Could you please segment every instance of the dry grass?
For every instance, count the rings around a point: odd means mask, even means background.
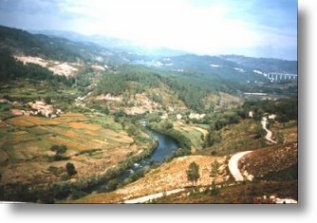
[[[278,145],[259,149],[254,151],[254,152],[247,155],[240,161],[240,164],[242,171],[245,170],[254,176],[260,177],[272,172],[277,172],[288,168],[294,165],[299,161],[297,155],[298,151],[297,142],[292,142],[294,143],[290,143],[283,145]]]
[[[87,145],[84,145],[80,143],[72,142],[61,137],[57,136],[58,137],[49,137],[48,140],[52,142],[52,144],[60,145],[64,145],[71,149],[76,150],[85,150],[89,148]]]
[[[217,154],[230,154],[235,153],[241,151],[252,150],[263,147],[262,143],[259,138],[255,138],[257,125],[260,123],[250,119],[246,119],[237,124],[233,124],[225,127],[218,132],[221,138],[220,142],[216,143],[211,147],[204,149],[201,153],[205,154],[209,154],[213,151],[217,152]],[[261,141],[266,142],[264,140],[263,140]]]
[[[86,118],[86,116],[82,114],[78,113],[64,113],[59,115],[61,116],[59,117],[69,117],[82,118]]]
[[[88,121],[88,119],[85,115],[77,113],[63,113],[65,114],[61,114],[60,117],[56,118],[55,120],[61,123],[65,123],[65,122],[67,123],[77,121]]]
[[[1,119],[0,122],[0,128],[6,128],[6,126],[5,121],[4,123]]]
[[[269,182],[249,183],[226,187],[219,189],[218,193],[213,195],[209,193],[201,192],[191,192],[187,191],[166,197],[163,197],[155,201],[155,203],[225,203],[229,204],[252,203],[250,204],[257,203],[256,198],[265,196],[270,197],[271,195],[282,198],[292,198],[298,200],[298,181],[291,181],[289,182]],[[266,200],[262,203],[269,202],[269,200]]]
[[[236,96],[231,95],[223,92],[219,92],[218,94],[213,94],[204,99],[204,100],[206,107],[208,107],[212,104],[213,105],[215,105],[215,109],[219,110],[223,108],[227,108],[225,109],[237,107],[241,105],[242,105],[242,99]]]
[[[47,125],[56,125],[60,124],[58,121],[44,118],[36,116],[20,116],[18,117],[17,117],[9,119],[9,123],[15,126],[20,127],[30,127],[38,125],[44,126]]]
[[[68,124],[70,125],[69,126],[76,129],[76,128],[81,129],[86,129],[96,131],[101,129],[103,127],[99,125],[90,124],[79,122],[72,122]]]
[[[225,165],[226,157],[198,156],[187,156],[185,157],[177,158],[169,163],[165,163],[158,168],[151,171],[144,177],[122,188],[110,193],[106,193],[90,195],[74,202],[87,203],[114,203],[121,202],[128,199],[144,196],[150,194],[178,188],[182,188],[193,185],[193,183],[187,180],[187,175],[186,171],[188,167],[191,162],[196,162],[200,167],[200,176],[199,180],[194,184],[197,186],[203,186],[210,185],[212,180],[210,177],[211,167],[212,163],[216,160],[223,165]],[[216,177],[216,183],[224,182],[225,172],[224,175]]]

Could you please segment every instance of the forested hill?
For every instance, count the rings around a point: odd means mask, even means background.
[[[291,61],[278,59],[268,58],[255,58],[242,56],[234,55],[227,55],[223,56],[223,58],[229,61],[235,62],[237,64],[253,69],[257,69],[267,73],[272,72],[280,72],[284,73],[297,74],[297,61]]]
[[[41,33],[55,37],[57,36],[65,38],[73,41],[77,41],[83,43],[91,42],[111,50],[113,58],[115,56],[121,59],[120,62],[134,64],[141,64],[150,67],[154,67],[169,71],[181,73],[198,73],[218,77],[222,79],[229,80],[247,82],[271,82],[265,74],[269,73],[292,74],[297,75],[297,61],[291,61],[269,58],[255,58],[236,55],[220,55],[211,56],[207,55],[203,56],[197,55],[175,50],[158,48],[149,50],[136,45],[132,42],[110,37],[102,36],[87,36],[74,33],[55,31],[44,31]]]
[[[293,72],[297,66],[296,62],[271,59],[259,59],[234,56],[202,56],[191,54],[155,57],[124,52],[112,51],[98,45],[81,40],[77,42],[64,38],[48,36],[41,34],[32,34],[22,30],[0,26],[0,74],[2,81],[20,79],[29,79],[44,80],[48,82],[61,82],[72,88],[76,88],[83,95],[93,91],[96,96],[102,94],[110,94],[119,96],[123,95],[127,98],[134,98],[136,94],[142,93],[153,100],[169,106],[174,101],[178,101],[181,107],[183,102],[189,108],[199,111],[209,109],[208,100],[214,102],[214,96],[220,92],[239,97],[245,92],[256,92],[283,95],[293,95],[297,93],[297,82],[293,81],[272,83],[263,73],[255,72],[256,68],[264,71],[285,72]],[[32,63],[23,64],[15,55],[23,55],[27,57],[37,57],[47,65]],[[56,73],[56,69],[64,66],[77,71],[67,75],[63,73]],[[161,98],[157,97],[164,92],[165,96]],[[151,89],[156,87],[156,93]]]
[[[164,57],[159,60],[160,66],[165,69],[172,70],[179,72],[188,72],[199,73],[207,75],[217,76],[222,79],[240,81],[267,81],[265,77],[254,72],[250,68],[222,58],[218,56],[200,56],[192,54],[183,55],[172,57]]]
[[[125,64],[141,64],[149,67],[153,67],[176,73],[193,74],[202,74],[215,77],[226,80],[245,82],[269,82],[269,79],[263,73],[280,73],[297,74],[297,61],[290,61],[274,59],[260,58],[254,58],[234,55],[214,56],[202,56],[191,54],[175,55],[173,56],[169,53],[163,54],[168,51],[162,51],[159,55],[153,56],[146,54],[142,55],[136,52],[130,52],[130,47],[123,45],[119,51],[109,45],[109,49],[91,42],[89,38],[84,36],[77,37],[75,42],[71,34],[69,38],[64,34],[59,37],[57,35],[51,36],[40,34],[32,34],[22,30],[0,26],[0,50],[6,49],[16,54],[20,53],[54,60],[74,62],[82,61],[95,63],[120,65]],[[115,39],[110,43],[116,46]],[[125,52],[124,47],[127,47]]]
[[[40,34],[32,34],[26,31],[18,29],[0,26],[0,50],[2,51],[7,50],[14,54],[23,54],[33,56],[37,56],[43,58],[62,61],[75,62],[81,61],[92,62],[100,62],[118,64],[125,62],[120,56],[114,55],[108,50],[95,44],[87,42],[76,42],[69,40],[65,38],[53,37]]]

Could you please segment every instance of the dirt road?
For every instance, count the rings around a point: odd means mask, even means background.
[[[272,135],[273,135],[271,131],[268,129],[267,128],[267,117],[263,117],[261,122],[262,126],[262,127],[267,133],[265,137],[266,140],[274,144],[278,143],[276,141],[272,139]]]
[[[232,176],[234,177],[235,181],[244,181],[244,178],[240,171],[238,167],[239,160],[244,156],[253,151],[245,151],[243,152],[239,152],[233,155],[230,159],[228,164],[229,170]]]

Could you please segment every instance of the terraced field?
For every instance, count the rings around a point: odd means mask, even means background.
[[[89,177],[92,175],[101,175],[121,162],[132,156],[141,152],[146,148],[147,144],[139,145],[122,129],[121,125],[113,121],[112,117],[100,114],[88,114],[66,113],[55,119],[49,119],[41,117],[29,116],[22,116],[14,117],[2,122],[0,130],[0,163],[1,181],[0,185],[5,185],[16,183],[38,185],[58,182],[65,180],[70,180],[75,181]],[[62,154],[62,159],[55,160],[56,153],[50,149],[54,145],[65,145],[67,148],[66,152]],[[67,162],[72,162],[76,168],[77,174],[68,179],[65,167]]]

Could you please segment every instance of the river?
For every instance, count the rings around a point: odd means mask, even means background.
[[[147,127],[145,127],[147,131],[151,134],[157,139],[158,143],[157,147],[156,147],[151,155],[138,162],[133,164],[132,168],[127,169],[121,174],[114,179],[117,179],[119,184],[121,184],[125,182],[123,181],[129,177],[130,177],[130,175],[139,171],[144,167],[146,166],[150,166],[154,162],[158,164],[161,164],[164,160],[166,158],[172,155],[179,147],[179,145],[177,141],[171,137],[163,134],[154,130],[150,129]],[[86,193],[90,193],[97,192],[101,190],[107,185],[108,181],[106,182],[101,182],[84,190]]]
[[[143,167],[148,165],[149,166],[154,162],[161,164],[164,160],[166,158],[173,154],[179,147],[179,145],[176,140],[168,136],[151,129],[147,128],[147,130],[153,134],[158,141],[158,144],[153,153],[148,157],[144,159],[137,163],[134,163],[133,167],[125,171],[122,175],[118,177],[119,182],[122,182],[127,178],[133,173],[138,171],[143,168]]]

